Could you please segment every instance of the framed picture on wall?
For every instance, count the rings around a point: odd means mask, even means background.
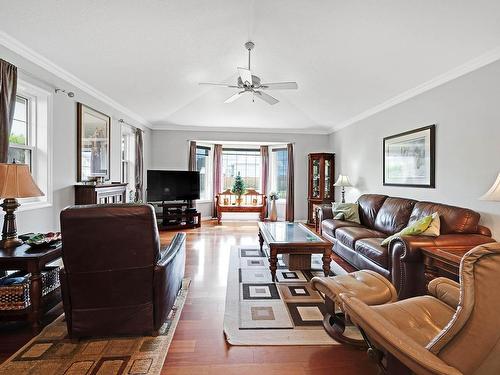
[[[103,177],[105,181],[110,179],[110,137],[111,119],[110,117],[87,106],[81,103],[77,103],[77,178],[78,182],[96,180]]]
[[[401,186],[431,188],[435,188],[435,125],[432,125],[383,138],[383,184],[387,186]]]

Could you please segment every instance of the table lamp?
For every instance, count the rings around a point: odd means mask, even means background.
[[[45,194],[38,188],[31,175],[27,164],[16,164],[0,163],[0,198],[4,198],[3,202],[0,206],[5,212],[2,233],[2,239],[0,242],[0,248],[13,248],[23,243],[17,236],[16,218],[14,212],[20,205],[16,198],[24,198],[42,196]]]
[[[351,187],[353,186],[350,181],[348,176],[346,175],[342,175],[340,174],[337,180],[334,185],[334,186],[338,186],[342,187],[342,203],[345,203],[345,187]]]
[[[500,201],[500,173],[499,173],[496,179],[496,180],[490,189],[480,198],[481,200],[496,201]]]

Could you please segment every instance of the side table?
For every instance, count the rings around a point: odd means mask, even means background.
[[[421,249],[423,257],[424,267],[424,272],[426,283],[427,284],[435,278],[443,276],[458,281],[459,279],[459,271],[461,259],[472,247],[452,248],[447,248],[423,247]]]
[[[60,301],[60,287],[51,292],[42,299],[42,287],[41,272],[47,264],[54,261],[62,256],[62,245],[60,244],[55,247],[46,249],[34,249],[27,245],[22,245],[18,247],[10,249],[0,249],[0,271],[15,270],[22,270],[31,273],[30,284],[30,298],[31,304],[26,309],[11,311],[0,311],[0,317],[3,320],[18,320],[27,319],[31,324],[34,332],[38,333],[41,327],[40,322],[43,313]]]

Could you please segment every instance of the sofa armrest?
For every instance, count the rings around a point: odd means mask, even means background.
[[[173,306],[178,293],[181,287],[184,276],[186,254],[185,253],[186,243],[185,245],[186,233],[177,233],[174,237],[169,245],[161,252],[161,258],[157,263],[154,269],[154,284],[153,288],[154,300],[154,324],[155,330],[158,330],[165,321]]]
[[[321,205],[318,209],[318,219],[320,223],[324,220],[329,219],[333,219],[333,213],[331,205]]]
[[[491,230],[487,227],[480,225],[478,225],[478,229],[477,233],[486,236],[491,237],[492,235],[492,234]]]
[[[426,294],[423,263],[421,247],[437,247],[442,249],[451,248],[471,248],[486,243],[495,241],[490,237],[478,234],[448,234],[436,237],[420,236],[404,236],[395,238],[388,244],[389,266],[391,271],[392,281],[398,292],[398,298],[402,299],[418,295]]]
[[[439,277],[434,279],[429,282],[428,287],[429,293],[448,305],[454,309],[457,309],[459,303],[460,295],[460,284],[454,281],[443,277]]]
[[[427,374],[458,375],[462,374],[459,370],[450,366],[438,357],[422,346],[370,307],[358,299],[343,292],[340,296],[342,302],[344,311],[348,314],[351,320],[366,333],[369,338],[379,346],[386,350],[411,370],[418,374]]]

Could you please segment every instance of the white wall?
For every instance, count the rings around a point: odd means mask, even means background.
[[[186,131],[153,130],[151,136],[152,152],[150,165],[152,169],[188,169],[188,140],[198,140],[218,142],[231,141],[260,142],[272,142],[287,143],[294,142],[295,192],[295,220],[307,220],[307,154],[314,152],[327,152],[329,148],[329,137],[325,135],[316,135],[277,133],[243,133]],[[206,218],[210,214],[210,206],[207,204],[199,208]]]
[[[93,97],[81,91],[0,45],[0,58],[10,62],[20,68],[19,78],[53,91],[53,85],[75,93],[75,98],[69,98],[65,95],[59,94],[53,96],[53,120],[52,131],[53,143],[52,155],[53,163],[52,167],[53,205],[50,207],[18,212],[17,217],[18,233],[58,230],[59,226],[59,212],[65,207],[74,203],[74,186],[76,182],[77,152],[77,101],[85,104],[112,117],[111,138],[111,181],[120,181],[120,147],[121,127],[117,120],[121,118],[132,124],[136,124],[130,118]],[[149,164],[150,136],[150,129],[145,129],[144,139],[145,159],[144,164],[146,169]],[[4,224],[1,212],[0,225]]]
[[[490,65],[434,89],[334,133],[330,137],[331,150],[336,153],[337,173],[348,174],[356,188],[346,189],[346,199],[353,202],[361,193],[377,193],[439,202],[471,208],[481,213],[482,223],[491,228],[497,240],[500,240],[500,202],[479,201],[479,197],[486,192],[493,183],[500,169],[500,61]],[[436,189],[394,187],[382,186],[382,142],[384,137],[436,123]]]

